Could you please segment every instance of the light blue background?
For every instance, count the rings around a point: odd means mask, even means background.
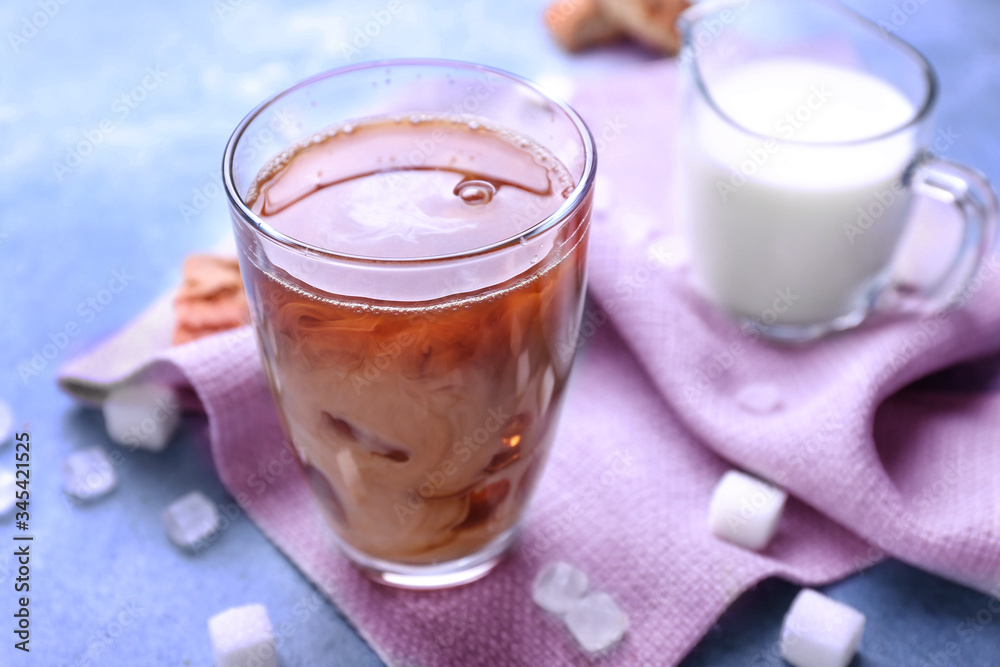
[[[213,546],[194,558],[177,552],[165,539],[158,515],[166,504],[193,488],[220,502],[226,501],[191,422],[165,454],[126,453],[119,468],[120,488],[110,497],[81,509],[69,506],[60,490],[59,461],[74,448],[97,445],[111,450],[99,413],[79,408],[56,390],[52,375],[57,367],[118,329],[160,293],[176,284],[184,254],[213,246],[230,228],[218,176],[223,146],[235,124],[259,101],[305,76],[348,63],[344,48],[388,1],[278,3],[271,0],[132,2],[6,0],[0,7],[0,301],[4,342],[0,349],[0,396],[12,403],[32,438],[32,653],[27,657],[13,649],[11,524],[0,524],[0,664],[28,665],[115,665],[208,665],[211,660],[205,620],[226,607],[262,601],[277,625],[291,619],[296,634],[279,649],[283,665],[377,665],[377,657],[245,517],[238,517]],[[541,24],[542,0],[436,2],[398,0],[401,12],[350,61],[399,56],[439,56],[478,61],[535,77],[549,72],[573,76],[608,71],[649,56],[626,47],[570,57],[553,47]],[[1000,5],[992,0],[853,0],[862,12],[875,19],[891,19],[894,5],[917,10],[898,30],[936,64],[944,83],[937,122],[961,135],[947,156],[976,165],[1000,183],[998,111],[1000,104]],[[991,599],[893,562],[830,588],[831,593],[865,611],[870,621],[859,665],[933,665],[932,656],[954,641],[962,653],[952,665],[1000,664],[1000,614],[966,640],[958,626],[987,607]],[[771,581],[740,599],[684,664],[691,665],[779,664],[769,653],[795,588]],[[72,324],[78,330],[37,377],[20,378],[16,368]],[[128,276],[128,286],[97,312],[82,304],[101,295],[117,269]],[[55,168],[80,141],[101,134],[99,144],[66,174]],[[50,15],[34,33],[24,25],[46,7]],[[13,447],[0,448],[0,466],[13,466]],[[309,607],[305,621],[295,612]]]

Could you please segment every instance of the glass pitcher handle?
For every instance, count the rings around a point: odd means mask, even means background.
[[[949,267],[934,283],[919,290],[920,311],[937,312],[953,305],[969,285],[983,261],[993,250],[998,221],[998,200],[989,183],[981,173],[969,167],[932,156],[925,156],[914,165],[909,176],[909,185],[917,195],[931,198],[954,207],[963,221],[962,241]]]

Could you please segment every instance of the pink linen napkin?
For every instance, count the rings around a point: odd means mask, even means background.
[[[334,551],[321,515],[286,452],[252,336],[244,329],[144,357],[141,370],[193,387],[209,417],[212,453],[222,482],[257,525],[339,608],[389,665],[671,665],[679,662],[737,595],[765,577],[778,576],[806,585],[830,582],[890,555],[986,591],[1000,583],[1000,452],[992,441],[1000,423],[1000,396],[899,389],[937,369],[1000,347],[1000,278],[987,269],[963,308],[931,319],[886,321],[804,348],[775,347],[752,339],[694,297],[669,221],[671,133],[675,84],[674,63],[663,63],[583,88],[574,100],[601,141],[601,184],[605,192],[592,229],[591,288],[594,301],[582,326],[586,342],[569,390],[555,449],[516,546],[498,569],[485,579],[459,589],[427,593],[392,590],[369,582]],[[630,616],[632,625],[624,641],[600,657],[581,652],[558,619],[532,605],[529,584],[541,566],[558,558],[586,570],[594,587],[611,593]],[[712,485],[733,464],[781,482],[793,494],[775,540],[760,555],[716,540],[705,528]],[[68,390],[101,387],[135,373],[101,374],[84,358],[69,367],[60,380]],[[780,405],[768,413],[746,409],[740,392],[762,382],[773,384]],[[276,471],[264,487],[255,475],[262,465]]]

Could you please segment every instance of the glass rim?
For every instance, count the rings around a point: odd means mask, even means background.
[[[573,211],[580,205],[592,187],[595,178],[597,157],[595,141],[589,128],[577,112],[567,103],[543,89],[540,85],[526,78],[501,69],[466,61],[432,58],[397,58],[364,62],[324,71],[302,80],[264,100],[243,118],[232,133],[225,148],[222,167],[224,188],[231,207],[238,212],[242,222],[285,248],[323,259],[370,264],[409,266],[438,262],[448,262],[488,255],[526,242],[558,226],[562,222],[570,219]],[[237,146],[251,123],[286,96],[320,81],[356,71],[415,66],[443,68],[493,74],[530,89],[552,103],[570,120],[577,131],[584,154],[583,171],[570,196],[553,212],[524,230],[508,238],[475,248],[425,257],[384,257],[352,254],[330,250],[295,238],[279,231],[252,212],[237,192],[233,174]]]
[[[931,113],[939,94],[939,83],[935,70],[927,58],[912,45],[888,31],[884,31],[883,38],[898,47],[914,61],[923,75],[926,86],[926,93],[920,107],[908,121],[882,133],[856,139],[824,142],[787,139],[758,132],[748,128],[723,110],[709,92],[708,87],[698,65],[696,56],[681,56],[682,64],[686,60],[699,93],[720,118],[740,132],[768,141],[774,141],[780,144],[813,147],[831,147],[859,145],[881,141],[900,134],[922,123]],[[692,32],[698,23],[708,17],[724,10],[746,6],[747,0],[705,0],[693,4],[681,13],[678,19],[678,26],[682,39],[682,50],[687,51],[694,42]],[[811,0],[844,14],[852,21],[862,26],[869,31],[875,32],[879,27],[875,22],[835,0]],[[793,5],[800,6],[800,0],[792,0]]]

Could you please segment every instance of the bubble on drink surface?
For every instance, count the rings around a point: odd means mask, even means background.
[[[588,578],[585,573],[569,564],[561,561],[557,561],[547,565],[539,571],[532,584],[532,599],[538,606],[554,614],[564,614],[586,593],[588,586]]]
[[[454,193],[461,198],[463,202],[469,205],[484,205],[490,203],[496,192],[496,187],[487,181],[471,179],[473,180],[464,180],[455,187]]]

